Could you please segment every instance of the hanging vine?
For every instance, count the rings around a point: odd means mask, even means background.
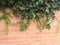
[[[8,9],[9,7],[12,11],[15,17],[20,17],[21,19],[20,24],[21,28],[21,32],[22,31],[28,28],[29,25],[32,19],[34,19],[37,23],[37,27],[38,25],[39,29],[44,28],[43,25],[42,25],[40,20],[45,17],[46,18],[45,22],[41,22],[43,23],[47,26],[44,26],[49,29],[50,27],[51,22],[50,19],[52,19],[53,20],[55,16],[53,11],[55,10],[59,10],[60,8],[60,1],[58,0],[0,0],[0,6],[0,11],[4,13],[1,17],[0,15],[0,20],[4,19],[5,20],[7,25],[10,23],[9,17],[8,19],[9,14],[8,14],[4,11],[7,7]],[[27,19],[27,24],[24,23],[24,19]],[[18,15],[18,12],[20,12],[20,15]],[[3,10],[1,8],[5,9]],[[43,15],[42,16],[42,14],[43,14]]]
[[[9,15],[9,13],[5,13],[7,12],[2,8],[0,8],[0,10],[3,14],[4,15],[0,16],[0,21],[3,20],[5,20],[6,24],[6,30],[8,34],[8,26],[11,22],[8,17]]]

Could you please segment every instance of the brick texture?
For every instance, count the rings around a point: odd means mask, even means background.
[[[44,29],[44,31],[40,32],[39,29],[37,28],[37,25],[32,21],[28,29],[22,32],[20,31],[20,27],[19,24],[16,24],[16,25],[9,25],[8,29],[9,31],[8,34],[6,34],[7,32],[6,32],[6,25],[4,20],[0,21],[0,45],[60,45],[60,31],[59,31],[60,29],[59,28],[60,27],[59,21],[60,21],[60,11],[57,11],[55,12],[56,18],[53,23],[51,24],[51,29],[50,30]],[[19,21],[19,18],[15,18],[15,17],[11,18],[12,23],[15,23]],[[0,16],[2,13],[0,13]],[[11,15],[14,15],[11,13]],[[9,11],[6,11],[9,12]],[[8,9],[7,9],[8,10]]]

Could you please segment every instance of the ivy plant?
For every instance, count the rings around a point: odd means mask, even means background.
[[[54,18],[55,16],[53,11],[55,10],[59,10],[60,8],[60,1],[58,0],[0,0],[0,11],[1,11],[5,14],[2,16],[1,15],[0,21],[2,19],[6,20],[6,24],[8,25],[10,21],[8,18],[8,14],[7,16],[4,12],[6,12],[1,9],[1,8],[6,9],[6,8],[10,8],[12,11],[15,17],[17,17],[21,18],[20,24],[21,28],[21,31],[23,31],[28,28],[29,25],[32,19],[34,19],[36,21],[37,25],[40,30],[44,28],[44,24],[46,29],[47,28],[50,29],[50,25],[51,23],[50,19],[54,20]],[[45,17],[46,19],[44,23],[43,21],[41,22],[40,20]],[[24,20],[25,19],[27,19],[27,23],[25,25]],[[19,13],[21,15],[18,15],[18,11]],[[43,24],[42,25],[42,23],[43,23]]]
[[[8,34],[8,26],[11,22],[9,18],[9,13],[5,13],[7,12],[2,8],[0,8],[0,12],[4,13],[2,14],[4,15],[0,16],[0,21],[3,20],[5,20],[6,24],[6,30]]]

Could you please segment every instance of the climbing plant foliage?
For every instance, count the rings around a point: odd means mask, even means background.
[[[0,11],[4,13],[3,16],[0,17],[0,20],[4,19],[6,22],[7,25],[10,23],[10,21],[8,17],[10,15],[6,13],[5,11],[6,8],[10,8],[12,11],[15,17],[20,17],[21,21],[20,21],[21,31],[22,31],[28,28],[29,24],[30,24],[31,20],[35,20],[37,24],[37,25],[41,31],[41,28],[44,28],[44,25],[45,25],[45,28],[48,28],[49,30],[51,22],[50,19],[52,19],[53,21],[54,17],[55,17],[54,12],[53,12],[54,10],[59,10],[60,9],[60,1],[59,0],[0,0]],[[43,19],[45,17],[46,20],[45,20],[45,23],[43,21],[42,22],[40,20]],[[27,23],[26,24],[24,22],[25,19],[27,19]],[[19,15],[18,15],[18,12],[19,12]],[[42,24],[43,23],[43,24]]]

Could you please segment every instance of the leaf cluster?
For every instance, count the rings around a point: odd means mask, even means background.
[[[25,30],[26,28],[26,26],[27,28],[30,23],[28,22],[32,22],[30,20],[34,19],[37,23],[39,28],[41,28],[41,24],[42,25],[40,22],[42,22],[40,20],[40,19],[45,17],[46,19],[45,23],[47,28],[51,28],[50,27],[51,20],[50,22],[51,17],[53,20],[55,16],[53,11],[55,10],[59,10],[60,8],[60,1],[58,0],[0,0],[0,6],[5,9],[6,8],[8,7],[9,8],[13,10],[14,17],[15,16],[22,18],[21,19],[21,23],[20,21],[22,30]],[[27,24],[24,24],[24,21],[22,20],[27,19]],[[20,14],[21,15],[18,15],[18,11]],[[43,14],[43,15],[42,16],[42,14]],[[44,26],[42,26],[42,27],[43,27]],[[43,22],[44,23],[43,21],[42,24]]]

